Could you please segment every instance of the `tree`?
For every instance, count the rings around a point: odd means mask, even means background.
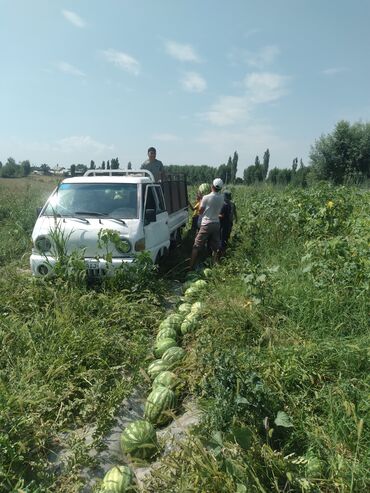
[[[268,173],[269,165],[270,154],[269,149],[267,149],[264,154],[263,159],[263,178],[266,179]]]
[[[228,166],[225,164],[221,164],[218,169],[217,174],[223,181],[225,184],[227,183],[229,170]]]
[[[232,159],[231,174],[231,182],[235,184],[237,171],[238,159],[238,155],[237,151],[234,151],[234,154]]]
[[[76,174],[76,165],[74,164],[72,164],[70,168],[70,173],[73,178]]]
[[[110,162],[108,159],[107,162],[106,169],[109,170],[110,170]]]
[[[105,170],[106,164],[105,166],[105,161],[103,160],[101,165],[101,169],[104,170]]]
[[[132,169],[132,163],[129,161],[127,165],[127,169],[130,170]]]
[[[314,173],[317,179],[325,180],[329,180],[336,184],[340,184],[347,181],[358,182],[370,177],[370,123],[356,123],[352,125],[347,121],[342,120],[336,124],[335,128],[332,134],[322,135],[311,148],[310,157]]]
[[[4,165],[1,170],[1,176],[5,178],[12,178],[18,176],[19,176],[19,171],[20,169],[13,158],[9,157]]]
[[[24,160],[26,161],[22,161],[21,166],[21,172],[22,176],[28,176],[30,174],[31,170],[31,166],[29,160]]]
[[[111,159],[110,168],[113,169],[119,169],[119,163],[118,156],[117,158],[113,158]]]
[[[87,166],[83,164],[77,164],[75,167],[75,173],[79,175],[83,175],[87,170]]]
[[[256,167],[254,166],[250,166],[246,168],[243,173],[243,177],[245,184],[250,185],[252,185],[255,181],[256,177],[255,176],[255,171]]]
[[[228,161],[226,167],[226,173],[225,180],[223,180],[225,184],[229,182],[233,182],[233,168],[231,156],[229,156]]]
[[[294,174],[297,170],[298,164],[298,159],[297,157],[293,159],[292,166],[292,170]]]
[[[95,164],[94,160],[91,160],[90,163],[90,169],[93,170],[95,169]]]
[[[50,169],[49,165],[48,165],[45,163],[40,166],[40,171],[45,175],[49,175],[50,173]]]

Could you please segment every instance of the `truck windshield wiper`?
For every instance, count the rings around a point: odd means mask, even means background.
[[[66,218],[83,222],[86,224],[90,224],[90,222],[85,218],[81,217],[77,217],[71,214],[66,214],[60,215],[62,214],[57,214],[56,217],[62,217],[64,221],[64,223]]]
[[[99,212],[91,211],[75,211],[75,214],[81,215],[92,216],[108,216],[106,215],[108,214]]]
[[[107,213],[95,212],[80,211],[76,211],[75,214],[91,216],[97,216],[102,217],[105,219],[115,221],[127,226],[126,222],[124,220],[117,218],[109,217]]]
[[[126,222],[122,219],[110,217],[106,217],[105,219],[106,219],[118,222],[126,226],[127,226]]]

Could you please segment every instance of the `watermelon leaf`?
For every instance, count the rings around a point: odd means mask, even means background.
[[[279,411],[274,421],[274,423],[278,426],[286,428],[294,427],[293,423],[292,423],[291,419],[288,415],[288,414],[283,411]]]
[[[231,431],[235,440],[239,445],[239,446],[245,450],[247,450],[250,448],[252,439],[252,434],[249,428],[245,427],[240,427],[234,426]]]

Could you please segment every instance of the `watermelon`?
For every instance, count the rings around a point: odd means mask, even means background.
[[[188,332],[193,332],[194,328],[195,328],[195,324],[189,320],[184,320],[182,324],[181,325],[181,333],[184,337],[184,335],[190,333]]]
[[[170,367],[174,366],[181,361],[181,360],[185,355],[185,351],[180,347],[175,347],[168,348],[162,356],[162,361]]]
[[[152,391],[149,395],[146,401],[144,411],[144,418],[154,424],[162,425],[166,423],[172,419],[168,411],[174,410],[176,399],[174,392],[170,389],[161,385],[157,385]]]
[[[185,293],[186,290],[192,286],[194,281],[192,280],[190,281],[188,281],[183,284],[182,288],[182,292]]]
[[[158,341],[165,338],[169,338],[174,339],[176,340],[177,336],[177,334],[176,330],[170,327],[165,327],[160,330],[159,331],[156,337],[156,341]]]
[[[199,288],[194,287],[196,286],[191,286],[185,291],[184,296],[186,302],[190,301],[198,297],[199,295]]]
[[[179,305],[178,310],[181,313],[186,315],[186,314],[190,312],[192,305],[189,303],[183,303]]]
[[[172,391],[179,384],[179,380],[178,378],[173,372],[169,371],[163,371],[154,379],[152,387],[154,388],[160,385],[171,389]]]
[[[131,487],[133,484],[133,474],[131,470],[128,466],[118,465],[111,468],[105,475],[102,482],[100,490],[101,493],[125,493],[131,491]]]
[[[204,196],[205,195],[209,194],[211,191],[211,185],[207,183],[203,183],[199,186],[198,190],[200,194]]]
[[[203,303],[198,301],[198,302],[193,303],[191,306],[191,313],[198,313],[204,309],[204,305]]]
[[[157,359],[150,363],[148,367],[147,372],[152,379],[154,379],[157,375],[163,371],[164,371],[168,370],[170,365],[166,363],[163,359]]]
[[[121,449],[125,454],[129,454],[133,457],[145,460],[152,458],[158,450],[158,444],[156,432],[152,424],[145,420],[138,420],[129,424],[121,434]]]
[[[194,311],[192,311],[185,317],[184,321],[181,326],[181,334],[183,335],[194,330],[196,328],[198,320],[199,320],[199,312]]]
[[[203,289],[207,287],[207,282],[204,280],[200,279],[198,280],[193,283],[193,287],[196,287],[198,289]]]
[[[161,358],[161,357],[166,350],[171,347],[177,346],[177,341],[171,338],[164,338],[158,340],[155,345],[153,351],[156,358]]]
[[[181,314],[170,314],[165,320],[160,323],[159,330],[163,328],[167,328],[169,327],[174,329],[177,331],[179,331],[183,318]]]
[[[184,321],[188,321],[192,323],[194,323],[198,321],[200,317],[200,315],[199,311],[192,311],[185,317]]]

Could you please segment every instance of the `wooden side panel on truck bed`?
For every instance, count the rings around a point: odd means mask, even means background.
[[[166,203],[168,214],[171,214],[177,211],[188,207],[188,199],[187,188],[186,175],[182,173],[180,174],[163,175],[163,181],[160,182],[163,192]]]

